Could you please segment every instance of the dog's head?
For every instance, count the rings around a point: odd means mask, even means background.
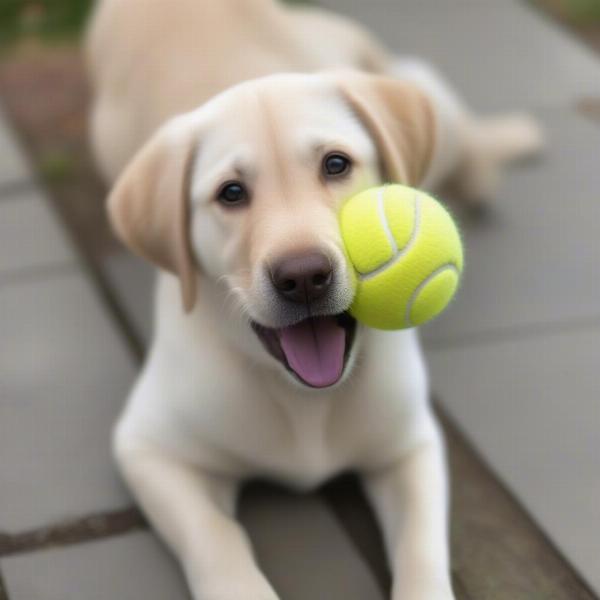
[[[279,75],[244,83],[221,94],[196,111],[173,119],[160,129],[125,170],[109,198],[110,215],[119,235],[133,250],[180,278],[184,309],[191,311],[206,281],[224,281],[228,292],[235,297],[265,350],[299,381],[310,387],[329,387],[343,378],[354,343],[356,324],[346,313],[353,299],[353,275],[344,256],[336,214],[343,200],[364,188],[391,180],[418,186],[428,166],[434,141],[434,116],[426,99],[413,85],[386,78],[350,72],[312,75]]]

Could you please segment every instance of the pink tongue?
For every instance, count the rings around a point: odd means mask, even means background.
[[[318,388],[330,386],[337,382],[341,377],[344,364],[345,342],[345,330],[337,324],[335,317],[319,317],[308,319],[289,327],[279,329],[280,343],[289,365],[293,370],[305,383]]]

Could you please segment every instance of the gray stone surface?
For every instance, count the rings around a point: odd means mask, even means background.
[[[353,17],[367,27],[396,54],[416,56],[431,61],[455,86],[458,92],[474,107],[485,110],[520,109],[533,106],[569,105],[582,96],[600,94],[600,64],[589,49],[540,13],[535,12],[523,2],[499,1],[469,2],[436,3],[431,0],[406,4],[401,1],[325,0],[322,4]]]
[[[600,355],[600,324],[595,327],[585,327],[578,331],[540,335],[529,339],[498,341],[445,350],[429,352],[434,387],[443,404],[473,441],[478,450],[509,485],[559,547],[600,593],[600,571],[597,566],[600,549],[600,404],[598,400],[600,377],[598,362]]]
[[[321,598],[347,600],[384,600],[373,576],[353,545],[329,509],[316,495],[299,496],[269,489],[254,489],[242,502],[240,516],[251,537],[259,562],[283,600],[305,600],[311,598]]]
[[[316,497],[300,497],[262,488],[247,495],[241,509],[242,519],[249,531],[259,562],[283,600],[305,600],[309,598],[320,598],[352,600],[383,599],[370,573],[327,508]],[[126,600],[184,600],[189,598],[184,579],[177,564],[154,535],[148,532],[135,533],[70,547],[5,558],[0,563],[11,600],[106,600],[110,598]]]
[[[457,299],[445,314],[425,329],[425,336],[430,345],[463,342],[476,337],[510,331],[521,333],[524,327],[538,327],[600,316],[600,286],[598,282],[598,266],[600,262],[600,176],[598,168],[598,149],[600,145],[600,128],[570,110],[543,111],[539,114],[547,131],[548,147],[545,156],[535,164],[513,169],[505,178],[499,195],[484,218],[465,224],[463,229],[466,246],[466,270],[462,288]]]
[[[31,177],[27,163],[18,145],[14,134],[11,128],[0,105],[0,191],[3,186],[30,179]]]
[[[130,501],[116,476],[110,455],[110,431],[130,387],[135,369],[122,341],[87,281],[77,272],[0,286],[0,440],[0,490],[0,531],[15,532],[67,518],[123,506]]]
[[[70,547],[11,557],[1,560],[1,565],[10,600],[189,600],[190,598],[178,566],[152,534],[145,532],[138,532],[119,537]]]
[[[155,269],[147,262],[128,252],[108,256],[104,262],[104,272],[122,307],[144,343],[148,345],[150,341],[152,332],[152,314],[154,291]]]
[[[46,201],[38,190],[32,187],[0,198],[0,283],[4,275],[28,268],[37,267],[37,268],[60,264],[74,260],[75,256],[65,237],[65,233],[47,206]]]

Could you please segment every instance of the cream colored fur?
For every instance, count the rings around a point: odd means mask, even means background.
[[[447,530],[448,491],[442,437],[430,407],[426,369],[415,330],[385,333],[360,328],[342,380],[335,386],[318,392],[298,384],[262,347],[247,321],[273,327],[290,324],[274,298],[265,267],[284,254],[318,246],[330,256],[337,276],[328,311],[343,312],[352,301],[351,277],[343,253],[335,214],[342,199],[359,190],[392,179],[433,189],[451,180],[471,199],[491,194],[498,170],[507,162],[538,148],[541,136],[527,118],[489,121],[473,117],[431,68],[418,62],[393,60],[357,24],[317,9],[288,8],[267,0],[104,0],[99,3],[89,34],[88,55],[96,95],[91,135],[102,172],[115,185],[109,201],[110,214],[121,238],[134,250],[159,266],[154,338],[144,366],[114,433],[114,449],[121,471],[145,513],[181,563],[195,600],[276,600],[278,594],[257,567],[246,535],[234,517],[239,484],[253,475],[274,478],[302,490],[311,489],[342,470],[354,469],[360,474],[383,529],[394,580],[393,600],[450,600],[453,596],[450,581]],[[253,191],[250,205],[240,210],[223,209],[214,199],[219,184],[231,177],[244,177]],[[323,154],[337,149],[353,158],[353,174],[334,185],[318,176]]]

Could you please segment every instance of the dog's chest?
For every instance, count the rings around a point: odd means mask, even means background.
[[[345,467],[347,454],[341,441],[336,435],[331,425],[331,409],[326,403],[320,404],[316,401],[313,405],[296,410],[286,415],[280,425],[283,444],[277,444],[267,462],[268,467],[274,476],[300,488],[315,486]]]
[[[255,398],[249,411],[243,410],[235,415],[236,426],[229,418],[220,422],[220,446],[236,459],[248,475],[276,479],[298,488],[308,488],[313,487],[347,466],[348,449],[333,426],[331,405],[313,397],[305,403],[306,399],[295,399],[287,407],[270,402],[266,404]],[[215,435],[217,423],[214,419],[211,435]]]

